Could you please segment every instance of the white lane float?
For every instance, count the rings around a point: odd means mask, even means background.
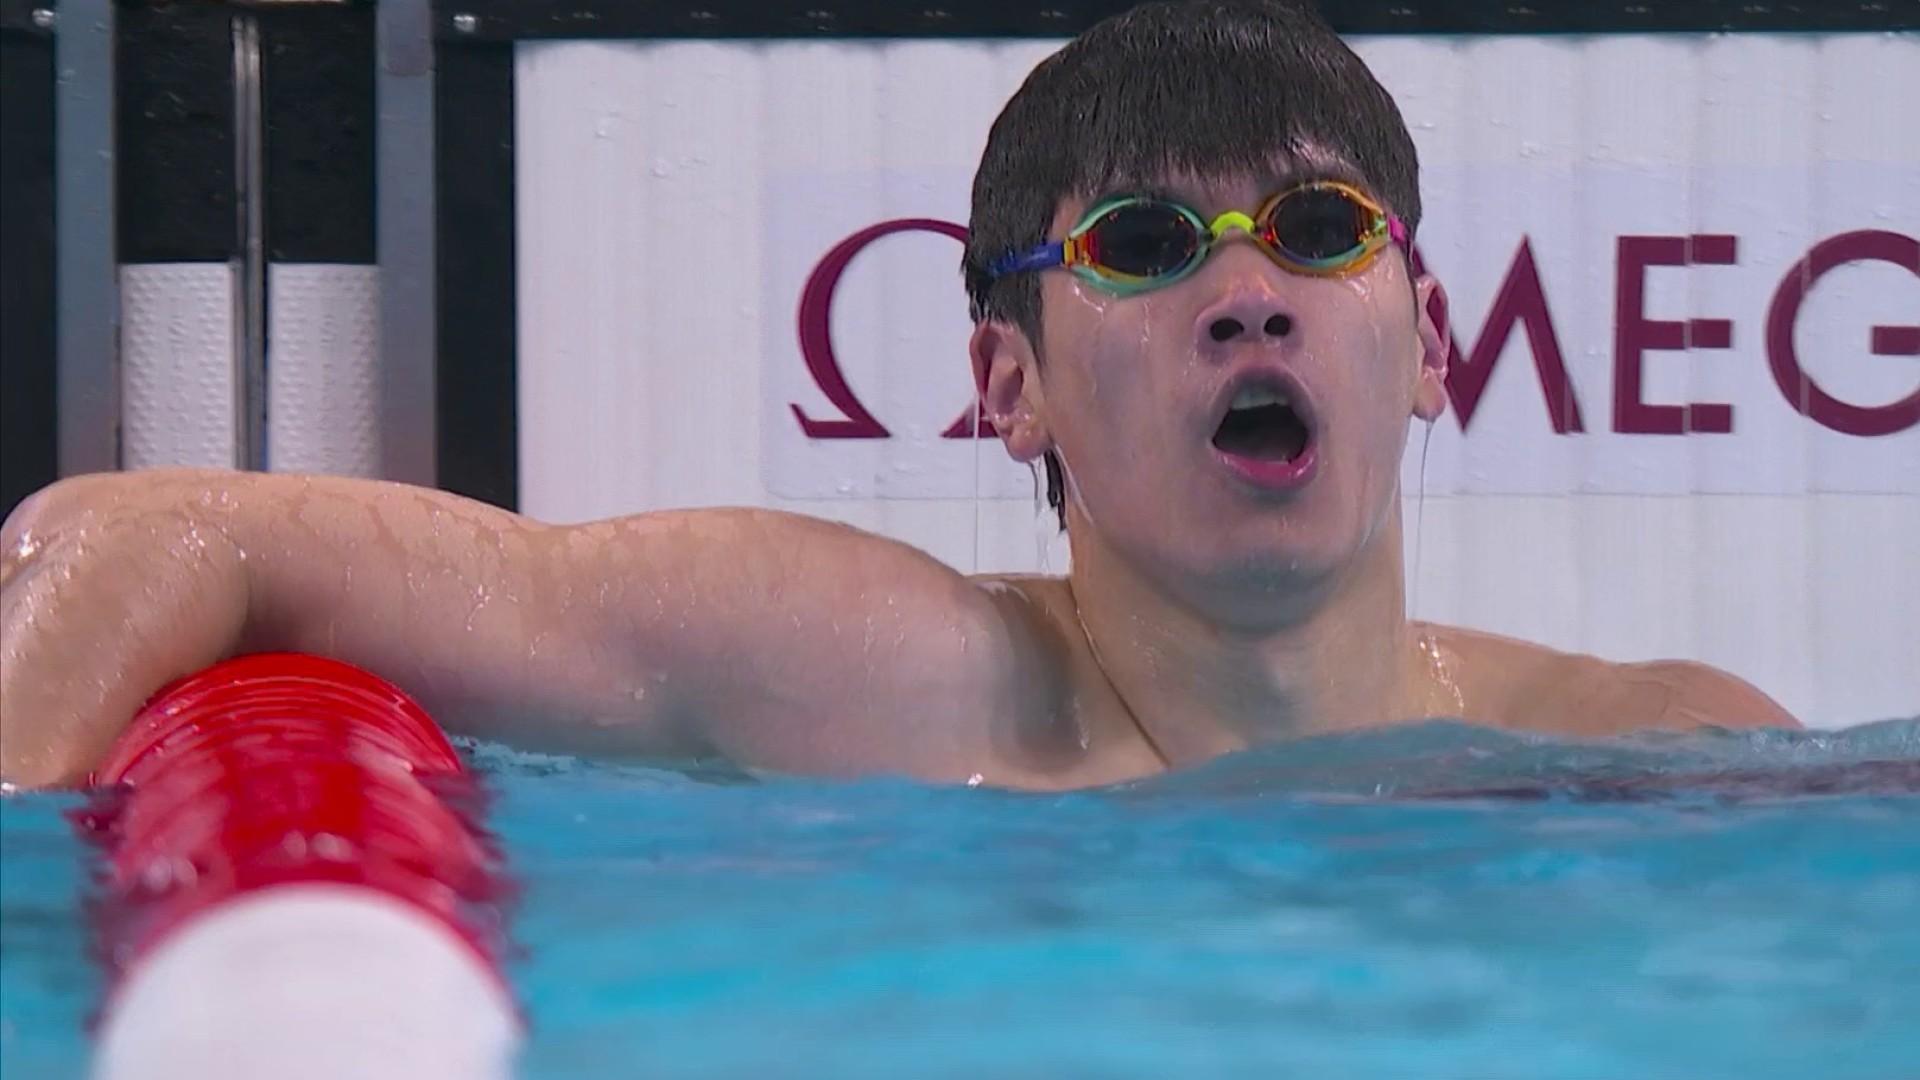
[[[276,1080],[491,1080],[509,1077],[523,1022],[501,971],[504,885],[498,855],[471,819],[479,804],[460,758],[425,712],[398,689],[356,667],[304,655],[281,653],[240,657],[170,685],[148,702],[93,779],[111,790],[79,819],[105,851],[104,885],[96,918],[112,981],[101,1011],[93,1063],[95,1080],[169,1080],[272,1077]]]

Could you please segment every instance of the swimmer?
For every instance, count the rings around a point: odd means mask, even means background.
[[[665,758],[717,756],[767,770],[1061,789],[1125,781],[1283,739],[1442,716],[1507,729],[1597,736],[1640,728],[1794,726],[1794,719],[1755,687],[1710,666],[1681,662],[1618,664],[1406,616],[1399,468],[1411,424],[1444,412],[1447,350],[1441,286],[1408,263],[1421,213],[1414,146],[1395,104],[1353,52],[1302,3],[1152,4],[1102,22],[1039,65],[994,123],[975,179],[964,276],[976,324],[968,345],[988,416],[1011,457],[1042,469],[1072,553],[1068,576],[964,576],[923,552],[838,524],[758,508],[669,511],[556,527],[438,491],[355,479],[178,469],[66,479],[23,502],[0,535],[0,774],[19,786],[81,782],[144,700],[167,681],[238,653],[296,649],[356,663],[404,687],[454,730],[540,749]]]

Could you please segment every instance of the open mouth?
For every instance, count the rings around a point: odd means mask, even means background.
[[[1267,386],[1251,386],[1240,389],[1211,441],[1215,448],[1234,457],[1254,461],[1283,463],[1296,461],[1304,454],[1310,441],[1311,431],[1304,417],[1296,410],[1284,389]]]
[[[1233,394],[1210,442],[1219,461],[1243,483],[1267,492],[1290,493],[1309,483],[1317,471],[1318,461],[1315,411],[1303,388],[1284,370],[1247,371],[1233,386]]]

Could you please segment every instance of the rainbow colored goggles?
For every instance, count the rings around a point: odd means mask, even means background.
[[[1407,243],[1405,224],[1356,187],[1339,181],[1314,181],[1274,194],[1251,216],[1238,211],[1223,212],[1209,223],[1185,205],[1153,197],[1123,196],[1095,205],[1063,240],[1005,256],[988,267],[991,278],[1061,266],[1113,293],[1132,294],[1172,285],[1200,266],[1228,229],[1237,227],[1248,233],[1262,250],[1285,270],[1313,276],[1342,276],[1360,272],[1390,243]]]

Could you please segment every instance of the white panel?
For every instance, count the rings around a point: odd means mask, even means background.
[[[380,452],[378,425],[378,269],[367,265],[273,264],[268,272],[268,462],[271,470],[371,477],[379,474]]]
[[[758,102],[762,71],[755,48],[684,42],[644,47],[617,42],[522,50],[522,78],[533,97],[518,97],[517,142],[523,162],[565,162],[565,168],[522,168],[517,176],[522,266],[565,267],[564,272],[520,274],[519,348],[568,378],[519,380],[524,510],[557,520],[591,517],[617,506],[758,501],[757,368],[761,316],[757,280],[759,248],[742,233],[759,221]],[[561,84],[559,97],[542,95],[540,87]],[[646,63],[633,63],[635,50],[644,48]]]
[[[233,403],[233,272],[226,263],[127,264],[120,268],[122,391],[122,463],[127,469],[166,466],[233,467],[235,460],[235,417]]]
[[[1919,710],[1920,427],[1868,439],[1827,429],[1773,379],[1765,330],[1771,303],[1815,242],[1860,229],[1920,236],[1920,112],[1920,42],[1909,36],[1716,36],[1359,39],[1354,43],[1398,101],[1421,152],[1426,217],[1420,247],[1452,295],[1456,337],[1472,350],[1523,239],[1529,244],[1566,371],[1583,430],[1554,435],[1525,332],[1507,338],[1466,435],[1453,415],[1436,424],[1423,472],[1418,429],[1406,463],[1408,561],[1415,561],[1416,493],[1426,490],[1412,594],[1416,613],[1624,659],[1677,656],[1716,662],[1756,682],[1810,722],[1827,727]],[[847,268],[833,299],[832,346],[848,385],[892,434],[887,440],[807,439],[792,412],[837,416],[806,367],[796,320],[801,291],[832,246],[865,227],[906,217],[965,222],[970,182],[989,123],[1053,42],[868,42],[844,43],[551,43],[521,46],[517,63],[522,503],[541,518],[575,521],[657,507],[738,503],[780,506],[852,522],[917,544],[964,570],[1065,570],[1065,547],[1035,507],[1033,478],[995,447],[938,437],[966,405],[965,314],[954,240],[932,232],[901,232],[867,247]],[[1793,338],[1807,376],[1837,398],[1869,406],[1895,402],[1920,383],[1920,360],[1869,353],[1869,326],[1920,323],[1920,269],[1862,262],[1833,270],[1808,291]],[[1647,267],[1642,318],[1731,322],[1731,347],[1647,350],[1641,360],[1643,403],[1680,406],[1684,435],[1622,432],[1615,392],[1620,237],[1734,235],[1734,264]],[[1707,433],[1700,403],[1732,405],[1733,433]]]

